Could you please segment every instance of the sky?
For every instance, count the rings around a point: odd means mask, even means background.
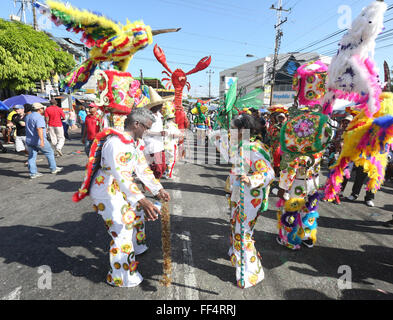
[[[191,95],[207,96],[209,91],[209,70],[215,73],[211,76],[212,95],[218,96],[219,88],[219,72],[274,53],[275,37],[276,11],[269,8],[274,4],[276,8],[279,0],[145,0],[141,1],[129,0],[68,0],[69,3],[78,8],[99,12],[120,23],[126,23],[127,19],[131,21],[142,20],[153,29],[174,28],[182,28],[179,32],[156,36],[152,45],[137,53],[131,63],[128,71],[135,77],[139,77],[141,68],[145,77],[163,78],[164,69],[154,56],[153,49],[155,44],[161,47],[165,53],[169,67],[174,71],[177,67],[189,72],[204,56],[212,56],[212,62],[210,68],[187,77],[191,87]],[[305,51],[332,55],[343,34],[332,37],[325,41],[320,40],[337,31],[341,31],[350,11],[353,20],[372,0],[331,0],[327,1],[305,0],[282,0],[283,8],[292,10],[282,13],[282,19],[288,19],[281,27],[283,34],[280,53],[297,51],[315,43]],[[383,61],[387,61],[393,67],[393,37],[388,37],[378,42],[375,54],[375,59],[383,77]],[[10,14],[16,14],[18,10],[14,5],[14,0],[0,0],[0,18],[8,19]],[[64,27],[57,27],[51,23],[46,25],[46,30],[59,37],[69,37],[78,41],[80,36],[67,32]],[[393,28],[393,10],[386,12],[385,21],[386,30]],[[32,23],[32,14],[27,12],[27,22]],[[388,0],[387,4],[392,6],[393,0]],[[253,54],[254,58],[249,58],[245,56]],[[45,21],[39,16],[39,22]]]

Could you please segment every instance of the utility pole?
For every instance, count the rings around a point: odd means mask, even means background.
[[[281,30],[281,25],[288,21],[286,17],[285,20],[281,20],[282,15],[282,11],[289,12],[290,12],[290,8],[289,10],[285,9],[283,9],[282,4],[282,0],[278,0],[278,7],[276,8],[273,3],[270,9],[278,11],[277,12],[277,24],[274,26],[276,30],[275,49],[273,64],[271,88],[270,101],[270,106],[272,106],[273,102],[273,93],[275,82],[276,73],[276,69],[278,62],[278,56],[281,44],[281,39],[283,35],[283,33]]]
[[[209,98],[211,98],[211,78],[212,74],[213,74],[215,73],[211,70],[210,70],[206,73],[209,74]]]
[[[31,0],[31,3],[33,15],[33,27],[37,32],[38,30],[37,17],[36,12],[36,8],[34,4],[35,4],[36,0]]]
[[[140,73],[141,83],[142,85],[146,84],[144,82],[143,71],[144,70],[140,69]]]

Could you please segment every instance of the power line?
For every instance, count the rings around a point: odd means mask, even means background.
[[[194,3],[185,3],[184,1],[168,0],[160,0],[160,3],[164,2],[172,5],[186,7],[199,10],[205,12],[214,14],[222,16],[223,12],[223,10],[221,9],[211,8],[210,4],[209,7],[205,6],[200,6]],[[239,13],[237,9],[236,11],[235,11],[238,14],[233,14],[234,11],[227,11],[225,13],[226,16],[230,16],[243,20],[250,21],[250,20],[259,24],[260,20],[259,19],[255,19],[249,16],[249,14],[245,15],[239,15]]]

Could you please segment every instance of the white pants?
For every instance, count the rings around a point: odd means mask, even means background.
[[[49,133],[51,141],[53,145],[56,149],[61,151],[64,146],[65,142],[64,129],[63,127],[49,127]]]
[[[104,221],[107,228],[108,232],[112,238],[110,245],[110,270],[107,276],[107,283],[113,286],[120,287],[134,287],[139,285],[144,279],[137,270],[138,263],[135,259],[137,255],[144,253],[148,248],[146,244],[145,223],[143,210],[138,206],[134,206],[124,200],[122,195],[118,194],[111,199],[93,199],[94,203],[94,209],[100,214]]]
[[[27,151],[26,140],[26,136],[17,136],[15,140],[15,148],[17,153],[24,151]]]

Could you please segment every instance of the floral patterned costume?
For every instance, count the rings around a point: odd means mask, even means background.
[[[164,130],[168,135],[164,138],[164,142],[165,156],[167,167],[167,172],[169,177],[172,178],[173,171],[176,161],[178,149],[177,144],[178,146],[179,138],[174,138],[170,136],[173,135],[181,135],[181,131],[178,128],[178,126],[174,120],[169,120],[171,121],[166,121],[164,125]]]
[[[289,200],[282,206],[278,212],[278,222],[279,238],[284,245],[291,249],[300,249],[300,245],[303,240],[311,239],[315,245],[317,238],[317,226],[319,194],[318,195],[320,163],[322,158],[323,152],[308,156],[300,156],[289,163],[287,168],[281,171],[279,184],[280,188],[285,190],[289,195]],[[315,161],[311,167],[307,163],[311,161]]]
[[[251,182],[250,186],[245,184],[244,189],[244,209],[245,219],[243,223],[244,229],[244,254],[243,258],[244,270],[244,286],[241,285],[241,227],[240,212],[241,208],[240,193],[240,182],[236,179],[240,176],[239,168],[234,168],[231,172],[230,176],[232,187],[232,193],[231,198],[232,203],[231,221],[231,235],[230,239],[231,245],[229,252],[232,264],[236,269],[236,277],[239,288],[248,288],[254,286],[264,279],[264,273],[261,262],[261,257],[255,246],[253,235],[255,225],[260,214],[268,209],[268,201],[269,187],[271,182],[274,178],[274,171],[270,163],[270,159],[269,150],[259,141],[255,141],[243,146],[245,151],[244,160],[244,169]]]
[[[261,257],[255,247],[255,242],[253,238],[254,227],[260,214],[268,209],[268,202],[269,186],[275,175],[270,162],[271,158],[268,148],[258,140],[253,140],[242,145],[243,151],[243,162],[244,166],[243,171],[239,166],[240,153],[237,145],[228,147],[228,134],[221,134],[220,138],[215,141],[216,147],[223,157],[234,164],[230,174],[231,208],[231,217],[230,222],[231,226],[230,247],[228,254],[234,267],[236,267],[236,277],[237,283],[240,288],[248,288],[254,286],[264,279],[264,273],[261,262]],[[241,221],[241,190],[240,183],[238,179],[242,175],[246,175],[250,179],[251,185],[244,185],[244,209],[243,224]],[[242,260],[242,226],[244,237],[244,251]],[[243,278],[244,282],[242,286],[241,279]],[[242,277],[242,268],[244,272]]]
[[[94,203],[94,207],[104,220],[112,240],[110,244],[110,262],[111,268],[107,277],[107,282],[113,286],[122,287],[133,287],[139,285],[143,279],[137,269],[138,262],[135,261],[135,256],[147,251],[146,240],[144,214],[137,202],[145,197],[134,182],[133,173],[144,183],[155,196],[162,188],[149,167],[143,152],[144,145],[142,140],[135,141],[128,135],[122,132],[122,140],[117,135],[110,136],[103,145],[101,155],[101,167],[94,176],[91,185],[90,194]],[[124,143],[124,139],[129,140]]]
[[[273,165],[276,169],[280,167],[281,157],[280,135],[280,127],[276,125],[270,125],[268,129],[268,134],[270,142],[270,147],[271,153],[273,156]]]

